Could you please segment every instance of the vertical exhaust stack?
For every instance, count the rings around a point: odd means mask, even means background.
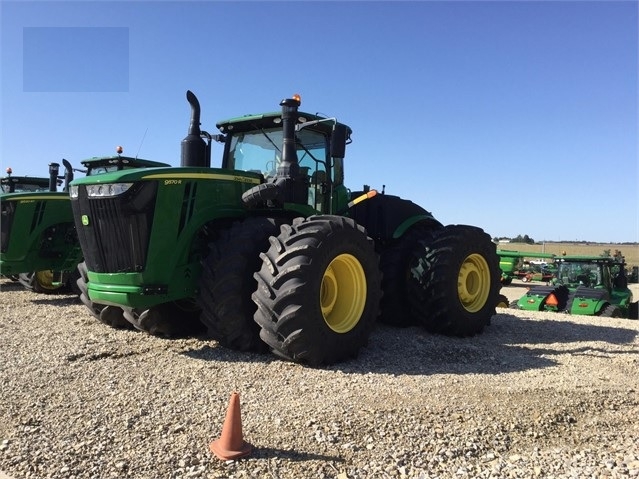
[[[296,151],[295,126],[297,119],[297,112],[301,102],[298,96],[294,98],[282,100],[280,104],[282,107],[282,122],[283,134],[282,157],[281,162],[277,169],[276,175],[274,181],[280,190],[280,198],[285,202],[304,204],[307,202],[308,186],[301,175]]]
[[[186,97],[191,107],[191,117],[190,124],[187,136],[181,141],[181,166],[186,167],[210,167],[210,158],[207,157],[207,149],[205,141],[201,137],[202,133],[200,127],[200,105],[196,96],[190,90],[186,92]]]
[[[62,162],[65,168],[64,181],[64,191],[68,191],[70,182],[74,180],[74,174],[72,166],[68,160],[62,158]]]
[[[49,191],[53,192],[57,191],[57,182],[60,164],[54,162],[49,164]]]

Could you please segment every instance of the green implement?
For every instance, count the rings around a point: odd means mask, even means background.
[[[621,259],[609,257],[585,256],[565,256],[554,259],[557,266],[557,273],[551,285],[532,288],[513,305],[514,308],[535,311],[549,311],[562,312],[579,315],[593,315],[607,317],[621,317],[633,319],[637,319],[637,302],[633,302],[633,295],[627,285],[625,261]]]

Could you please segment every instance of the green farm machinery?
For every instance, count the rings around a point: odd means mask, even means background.
[[[554,271],[546,265],[539,265],[539,267],[530,266],[526,267],[526,258],[545,259],[553,259],[557,256],[555,254],[523,252],[510,250],[500,250],[496,250],[499,258],[499,265],[501,272],[501,283],[506,286],[511,284],[513,279],[518,278],[524,282],[531,281],[550,281],[554,275]]]
[[[11,168],[6,168],[7,176],[0,178],[0,194],[20,192],[25,192],[48,191],[50,187],[50,179],[43,177],[19,176],[14,176]]]
[[[562,312],[579,315],[593,315],[605,317],[621,317],[633,319],[638,318],[637,301],[633,302],[633,296],[628,286],[625,260],[616,258],[592,256],[575,256],[556,257],[557,273],[551,285],[531,288],[528,292],[512,305],[513,308],[534,311],[547,311]]]
[[[77,238],[67,186],[74,177],[74,171],[81,171],[91,177],[110,171],[148,166],[169,166],[166,164],[119,156],[87,159],[81,162],[85,169],[75,170],[67,160],[62,160],[65,170],[64,175],[60,175],[60,163],[49,164],[49,178],[9,177],[2,179],[3,193],[0,197],[2,226],[1,233],[0,271],[2,275],[17,279],[28,289],[43,293],[74,291],[78,272],[78,263],[82,261],[82,253]]]
[[[495,245],[481,228],[463,225],[443,225],[416,203],[366,187],[352,192],[344,185],[344,158],[352,129],[338,120],[299,111],[301,100],[297,96],[283,100],[279,111],[238,117],[216,123],[219,133],[214,135],[200,129],[200,104],[191,91],[186,96],[192,111],[187,137],[182,141],[181,167],[121,171],[74,180],[70,189],[75,222],[86,265],[86,281],[77,281],[89,305],[107,305],[114,325],[123,318],[136,328],[158,336],[178,336],[204,330],[223,346],[242,351],[271,351],[283,358],[312,365],[331,364],[356,356],[366,343],[377,319],[392,325],[420,325],[433,332],[464,337],[481,332],[494,314],[500,283]],[[220,142],[224,147],[221,167],[211,167],[211,142]]]
[[[8,167],[6,170],[7,176],[0,178],[0,195],[7,193],[33,192],[42,191],[49,191],[50,185],[50,179],[43,177],[19,176],[12,175],[12,168]],[[2,244],[4,244],[6,232],[4,214],[2,216],[2,225],[0,228],[0,233],[2,236]],[[16,274],[3,274],[0,268],[0,275],[9,278],[14,281],[19,281],[19,276]]]

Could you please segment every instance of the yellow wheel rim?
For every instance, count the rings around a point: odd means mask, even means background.
[[[489,266],[484,257],[479,254],[471,254],[466,258],[461,266],[458,277],[458,296],[463,306],[468,312],[475,313],[485,306],[491,287],[491,279]]]
[[[327,268],[322,279],[320,294],[320,304],[324,320],[329,327],[337,333],[346,333],[353,329],[358,323],[364,311],[367,293],[366,277],[362,266],[356,258],[349,254],[341,254],[333,259]]]
[[[43,270],[35,272],[35,280],[42,289],[49,290],[56,290],[59,286],[54,284],[54,274],[52,270]]]

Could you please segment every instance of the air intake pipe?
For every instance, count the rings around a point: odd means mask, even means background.
[[[308,197],[308,185],[305,178],[300,171],[296,148],[295,127],[298,117],[297,113],[301,102],[299,96],[295,95],[294,98],[282,100],[280,104],[282,108],[282,120],[283,134],[282,157],[279,167],[277,169],[274,181],[279,190],[279,201],[300,204],[306,204]]]
[[[206,143],[202,138],[202,132],[200,128],[200,113],[201,111],[199,102],[196,96],[190,90],[186,92],[186,97],[191,107],[191,115],[190,124],[187,136],[181,141],[181,166],[186,167],[210,167],[210,151],[207,147]]]
[[[271,182],[258,185],[246,191],[241,197],[246,206],[252,207],[262,203],[270,203],[277,206],[287,203],[306,204],[308,197],[308,184],[305,177],[300,173],[299,162],[296,149],[295,129],[298,109],[301,103],[299,96],[281,101],[282,111],[282,123],[283,133],[282,156],[280,163]]]

